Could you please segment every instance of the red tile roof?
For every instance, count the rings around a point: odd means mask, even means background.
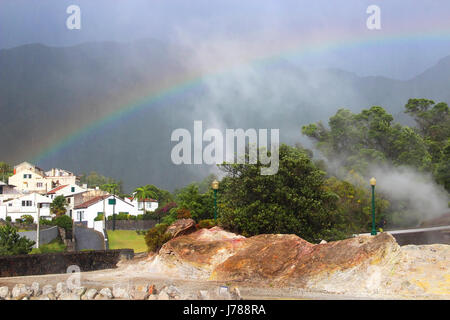
[[[158,202],[157,200],[149,198],[147,198],[143,200],[139,199],[137,199],[139,203],[140,202]],[[133,200],[135,199],[132,197],[128,197],[128,199]]]
[[[74,209],[78,209],[87,208],[97,203],[98,202],[110,197],[112,195],[104,195],[102,196],[98,196],[91,199],[74,207]]]
[[[58,191],[66,187],[67,186],[69,185],[63,185],[59,186],[53,189],[46,193],[49,194],[55,194],[56,192],[57,191]]]

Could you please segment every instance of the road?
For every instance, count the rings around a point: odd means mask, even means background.
[[[92,229],[85,227],[74,225],[74,234],[76,242],[76,251],[85,250],[104,250],[104,239],[102,235],[98,232]]]
[[[397,230],[385,230],[385,232],[386,232],[393,235],[400,234],[419,233],[427,232],[442,231],[450,231],[450,226],[442,226],[438,227],[418,228],[409,229]],[[363,234],[359,234],[362,235],[370,235],[370,233],[365,233]]]

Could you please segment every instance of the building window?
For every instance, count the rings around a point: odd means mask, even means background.
[[[69,198],[67,198],[67,203],[70,204],[71,203],[71,199]]]
[[[72,193],[75,192],[75,187],[71,187],[71,191]]]
[[[38,182],[37,185],[38,188],[42,188],[43,187],[43,183]]]
[[[25,179],[31,179],[32,175],[30,174],[24,174],[23,177]]]
[[[77,211],[78,221],[82,221],[84,218],[84,211]]]
[[[32,206],[32,201],[30,200],[22,200],[22,207],[28,207]]]

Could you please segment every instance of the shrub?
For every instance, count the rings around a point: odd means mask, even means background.
[[[116,216],[116,220],[128,220],[129,218],[129,214],[124,212],[118,212],[120,213]]]
[[[117,214],[108,216],[107,220],[128,220],[128,215],[126,214],[121,213]]]
[[[165,243],[171,239],[171,235],[168,233],[166,233],[168,226],[167,224],[161,223],[150,229],[148,231],[145,237],[146,244],[149,252],[157,252],[162,246]]]
[[[73,223],[72,219],[69,216],[65,215],[61,215],[63,216],[56,217],[54,221],[55,224],[59,227],[63,228],[67,231],[71,231],[72,229]]]
[[[145,220],[152,220],[154,219],[154,215],[152,213],[148,212],[144,213],[146,214],[142,214],[142,219]]]
[[[40,218],[40,225],[55,225],[55,221],[53,220],[49,220],[42,218]]]
[[[102,221],[104,217],[104,214],[101,214],[97,215],[97,217],[95,217],[94,221]]]
[[[30,240],[25,237],[21,237],[17,232],[17,229],[9,225],[4,226],[0,227],[0,255],[12,255],[27,254],[31,251],[33,246],[35,242]]]
[[[191,212],[187,209],[183,208],[179,208],[181,209],[178,209],[177,214],[177,219],[186,219],[191,218]]]
[[[34,223],[34,219],[33,216],[29,215],[22,215],[21,218],[23,223],[30,224]]]
[[[200,228],[208,228],[208,229],[213,227],[217,225],[214,219],[207,219],[199,221],[198,226]]]
[[[22,219],[18,218],[16,218],[15,221],[16,223],[21,224],[22,223]]]
[[[133,215],[129,215],[128,220],[137,220],[137,217]]]
[[[6,219],[7,222],[11,222],[12,220],[10,216],[7,216]]]
[[[144,215],[143,214],[139,214],[138,216],[137,214],[137,220],[144,220]]]

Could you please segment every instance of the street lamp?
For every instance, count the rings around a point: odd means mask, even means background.
[[[214,217],[215,223],[217,220],[217,192],[219,188],[219,182],[216,180],[214,180],[211,185],[214,192]]]
[[[375,223],[375,190],[376,180],[373,176],[370,180],[370,183],[372,191],[372,226],[371,235],[377,235],[377,233]]]

